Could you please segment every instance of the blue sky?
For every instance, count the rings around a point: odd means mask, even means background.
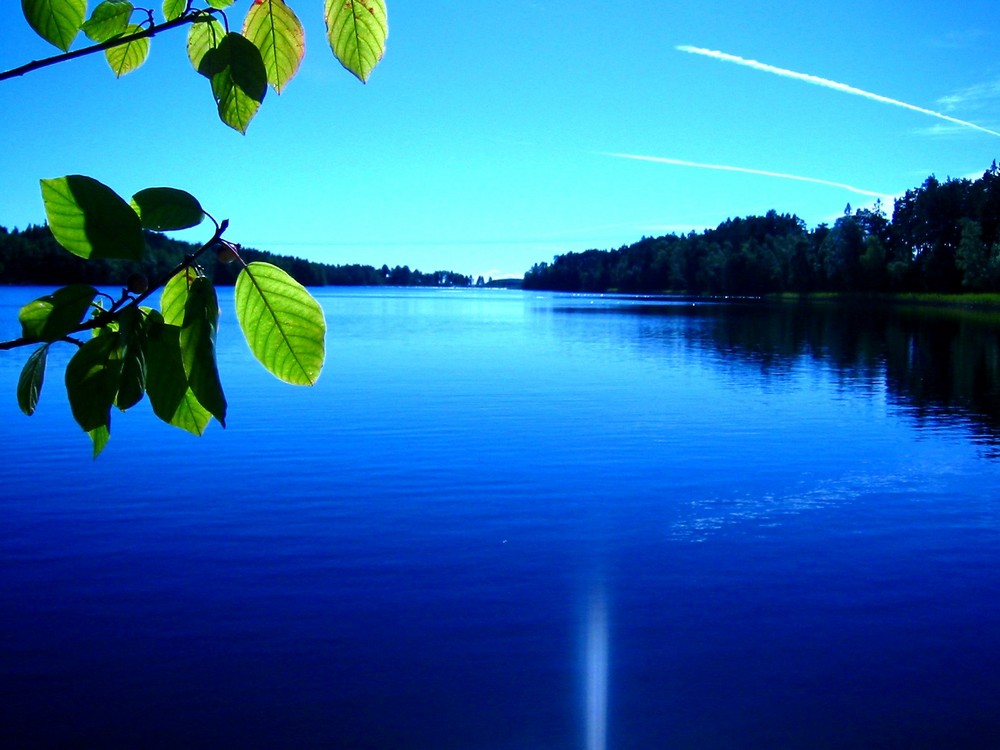
[[[146,66],[116,81],[99,55],[0,83],[0,105],[6,145],[0,167],[0,225],[21,227],[44,220],[37,179],[75,173],[93,176],[126,196],[147,186],[166,185],[190,190],[215,217],[231,219],[230,239],[247,245],[326,262],[400,265],[497,277],[517,275],[558,253],[619,246],[649,235],[704,229],[731,217],[775,210],[794,213],[813,226],[873,200],[872,194],[898,195],[930,175],[960,177],[983,173],[1000,151],[1000,118],[1000,2],[981,0],[959,2],[751,2],[703,0],[628,3],[510,0],[500,3],[388,1],[390,32],[386,56],[364,87],[342,69],[325,46],[321,0],[289,1],[307,29],[307,58],[282,96],[270,92],[245,137],[219,123],[207,81],[190,70],[183,31],[156,37]],[[6,69],[56,52],[25,25],[17,2],[0,3],[0,67]],[[240,0],[228,11],[238,27],[251,0]],[[770,70],[764,65],[830,81],[833,86]],[[208,232],[191,229],[176,236],[194,242]],[[845,86],[879,95],[879,99],[846,92]],[[694,165],[758,170],[764,174]],[[740,64],[729,56],[765,64]]]

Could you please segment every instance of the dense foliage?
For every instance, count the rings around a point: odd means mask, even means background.
[[[141,264],[114,258],[85,260],[67,253],[55,240],[48,226],[30,226],[23,230],[8,230],[0,225],[0,285],[58,285],[80,283],[106,287],[120,285],[132,272],[141,272],[150,278],[159,278],[173,269],[179,259],[196,251],[198,246],[154,232],[145,232],[146,250]],[[472,286],[473,278],[451,271],[422,272],[405,266],[388,267],[357,264],[333,265],[242,247],[239,254],[246,262],[263,261],[283,269],[304,286]],[[228,286],[235,284],[239,269],[238,265],[224,263],[213,256],[201,262],[204,275],[218,285]]]
[[[557,256],[552,263],[537,264],[525,275],[524,288],[575,291],[669,292],[722,295],[757,295],[786,292],[920,292],[951,293],[1000,290],[1000,170],[995,163],[980,179],[949,179],[943,182],[932,176],[896,200],[891,220],[877,204],[874,209],[847,210],[832,226],[823,224],[810,231],[797,216],[770,211],[764,216],[729,219],[713,229],[697,233],[646,238],[613,251],[594,250]]]
[[[238,262],[237,273],[217,272],[213,276],[235,283],[236,316],[252,355],[275,377],[295,385],[314,385],[325,362],[326,321],[322,308],[302,284],[277,265],[241,256],[241,247],[225,238],[229,220],[217,221],[191,193],[170,187],[149,187],[126,199],[93,177],[74,174],[39,180],[50,236],[31,237],[43,252],[31,253],[22,235],[4,232],[17,252],[7,260],[9,278],[28,269],[43,276],[42,283],[70,283],[20,307],[20,337],[0,343],[0,350],[32,346],[15,390],[20,409],[30,417],[38,407],[50,348],[60,343],[77,347],[65,369],[65,386],[74,419],[92,440],[95,458],[109,442],[113,407],[125,412],[146,398],[155,414],[168,424],[200,436],[213,418],[225,427],[227,407],[214,353],[220,312],[213,280],[206,271],[205,260],[214,256],[217,265]],[[254,0],[245,15],[241,31],[233,31],[226,10],[237,0],[164,0],[160,10],[135,6],[128,0],[103,0],[88,14],[88,0],[20,0],[25,20],[37,34],[63,53],[0,73],[0,81],[101,51],[117,78],[138,69],[147,58],[152,36],[188,25],[187,55],[195,71],[207,79],[221,121],[244,134],[270,88],[280,93],[295,75],[305,52],[304,27],[284,0]],[[328,41],[336,58],[364,83],[381,58],[388,32],[385,0],[325,0],[323,9]],[[196,227],[208,219],[215,229],[202,245],[168,248],[157,233]],[[93,285],[112,282],[112,274],[122,290],[116,297]],[[71,51],[81,32],[94,44]],[[77,259],[51,254],[53,242]],[[159,291],[159,310],[146,304]],[[165,249],[179,250],[171,260]]]

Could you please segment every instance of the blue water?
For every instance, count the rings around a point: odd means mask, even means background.
[[[144,405],[114,419],[111,444],[97,462],[68,412],[59,366],[70,352],[52,358],[39,412],[29,420],[18,412],[12,393],[26,351],[0,355],[0,412],[3,422],[0,504],[0,745],[12,747],[343,748],[350,750],[617,750],[659,748],[1000,748],[1000,472],[991,417],[960,400],[944,402],[901,384],[887,351],[866,344],[849,357],[821,333],[790,349],[756,337],[768,321],[753,307],[496,291],[318,290],[330,327],[327,366],[316,388],[298,389],[273,381],[251,358],[231,317],[231,296],[224,292],[219,364],[230,403],[229,426],[196,438],[159,424]],[[9,326],[32,290],[0,290],[0,327]]]

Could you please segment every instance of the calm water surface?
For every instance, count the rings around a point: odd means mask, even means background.
[[[319,290],[330,327],[328,366],[315,389],[296,389],[273,380],[252,361],[232,320],[230,291],[224,292],[219,364],[230,402],[229,426],[196,438],[160,425],[143,407],[115,418],[111,444],[94,463],[87,438],[71,421],[60,378],[64,354],[52,357],[40,409],[30,420],[15,408],[14,385],[27,351],[0,355],[0,411],[4,426],[0,499],[0,745],[9,747],[340,748],[347,750],[616,750],[665,748],[1000,748],[1000,363],[995,322],[984,317],[716,304],[489,291]],[[0,326],[8,326],[35,290],[0,290]]]

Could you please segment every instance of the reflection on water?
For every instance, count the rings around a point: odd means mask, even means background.
[[[643,298],[609,299],[597,305],[579,298],[563,297],[555,308],[562,313],[607,313],[644,316],[657,320],[684,319],[683,327],[660,325],[645,329],[640,343],[647,351],[655,339],[672,340],[679,329],[686,346],[716,352],[721,367],[758,370],[763,378],[778,379],[791,375],[801,364],[820,364],[832,370],[843,388],[863,392],[885,391],[890,402],[904,410],[918,428],[931,430],[960,422],[972,429],[978,442],[989,447],[989,456],[1000,456],[1000,313],[981,310],[863,304],[728,302],[697,302]]]
[[[606,595],[603,584],[595,584],[590,594],[586,623],[586,710],[585,717],[586,739],[585,750],[607,750],[608,695],[609,669],[609,637]]]

